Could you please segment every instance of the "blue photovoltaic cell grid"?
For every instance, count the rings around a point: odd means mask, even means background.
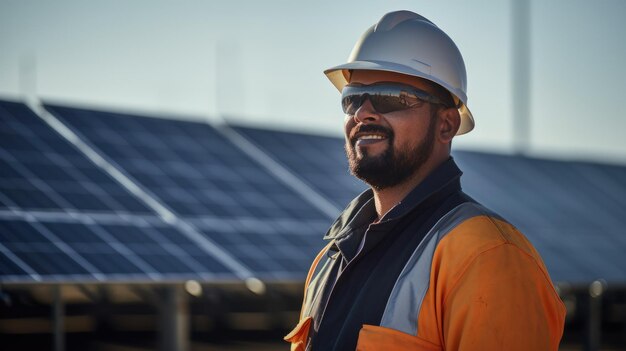
[[[180,216],[214,216],[222,218],[237,217],[262,218],[288,218],[304,220],[326,218],[322,213],[276,179],[233,145],[207,124],[154,118],[150,118],[48,105],[47,109],[70,125],[100,151]]]
[[[259,277],[266,279],[302,279],[312,259],[324,243],[321,239],[330,224],[330,219],[289,188],[284,185],[207,124],[132,116],[122,114],[76,109],[57,106],[46,106],[49,110],[70,126],[75,132],[167,207],[198,228],[200,233]],[[189,247],[188,252],[201,255],[201,249]],[[131,247],[133,252],[139,252],[140,247]]]
[[[43,210],[67,210],[98,211],[132,213],[147,213],[151,211],[110,177],[97,167],[23,104],[4,101],[0,101],[0,209]]]
[[[284,220],[276,221],[267,221],[245,220],[243,221],[229,221],[218,226],[213,226],[202,228],[202,232],[227,251],[231,253],[246,266],[253,267],[257,276],[267,279],[286,279],[299,280],[304,278],[313,259],[324,244],[322,236],[330,224],[326,221],[317,221],[309,222]]]
[[[137,279],[147,280],[178,279],[189,277],[204,279],[236,279],[235,273],[177,229],[161,222],[145,206],[110,177],[90,162],[86,157],[23,104],[1,101],[0,106],[1,127],[0,211],[20,210],[17,216],[6,211],[0,220],[0,281],[116,280]],[[104,223],[93,220],[85,221],[81,212],[104,214],[109,220]],[[273,275],[283,275],[294,271],[293,267],[274,270]],[[37,219],[27,211],[44,215],[45,219]],[[251,262],[250,270],[256,274],[255,262]],[[143,217],[150,220],[142,224],[137,224]],[[123,218],[133,218],[135,222],[128,222]],[[308,256],[304,255],[299,259],[308,261]]]
[[[198,250],[197,245],[179,232],[163,223],[148,222],[88,223],[25,220],[21,219],[1,219],[0,224],[0,276],[3,281],[24,280],[24,276],[39,276],[38,280],[65,280],[72,277],[85,280],[140,279],[158,280],[173,277],[197,277],[202,275],[216,279],[223,278],[232,278],[232,272],[205,253]]]
[[[367,188],[365,184],[350,174],[345,152],[343,139],[331,137],[289,132],[282,132],[237,126],[233,128],[270,155],[277,161],[297,175],[341,209],[345,207],[351,200]]]

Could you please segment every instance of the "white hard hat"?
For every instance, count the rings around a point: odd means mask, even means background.
[[[399,11],[389,13],[383,16],[380,21],[368,29],[357,42],[350,55],[347,63],[323,71],[340,92],[349,81],[352,70],[374,70],[394,72],[422,78],[437,83],[449,91],[453,96],[461,117],[461,123],[457,135],[465,134],[474,128],[473,116],[467,106],[467,82],[465,66],[460,52],[450,37],[429,20],[415,13],[408,11]]]

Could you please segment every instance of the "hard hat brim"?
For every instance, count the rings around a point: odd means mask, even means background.
[[[387,62],[381,63],[370,61],[354,61],[348,63],[336,66],[325,70],[324,73],[335,87],[341,92],[345,86],[349,83],[350,75],[350,70],[372,70],[392,72],[414,76],[428,80],[438,84],[449,90],[444,84],[428,74],[419,71],[406,66]],[[474,128],[475,124],[472,113],[465,104],[466,96],[462,93],[450,91],[459,101],[459,105],[458,109],[461,119],[459,129],[455,135],[460,135],[468,133]]]

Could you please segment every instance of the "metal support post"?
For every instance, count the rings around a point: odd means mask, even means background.
[[[64,302],[62,298],[62,290],[60,285],[56,285],[52,287],[53,291],[53,306],[52,310],[53,330],[53,339],[54,351],[64,351],[65,349],[64,319]]]
[[[599,351],[601,346],[602,314],[601,316],[602,308],[602,298],[606,288],[606,283],[601,280],[595,280],[589,287],[589,314],[587,330],[587,338],[585,348],[586,351]]]
[[[162,303],[160,307],[160,341],[159,350],[164,351],[188,351],[190,334],[189,325],[189,317],[188,294],[179,286],[169,286],[164,288],[163,292]]]

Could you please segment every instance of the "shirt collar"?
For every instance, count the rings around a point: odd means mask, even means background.
[[[400,202],[388,212],[384,216],[377,225],[384,225],[387,223],[392,222],[402,217],[420,205],[427,205],[431,202],[437,202],[451,193],[461,190],[460,183],[460,177],[462,173],[451,156],[448,160],[443,163],[432,172],[421,182]],[[350,203],[333,224],[323,239],[329,240],[332,239],[339,239],[348,235],[356,229],[374,221],[376,217],[375,207],[373,197],[373,191],[370,188],[362,193]]]

